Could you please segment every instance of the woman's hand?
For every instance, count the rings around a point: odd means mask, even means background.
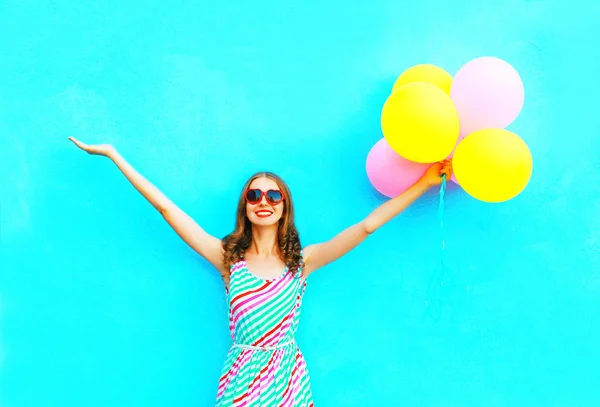
[[[96,155],[105,156],[110,158],[112,156],[116,153],[116,149],[111,145],[106,144],[94,145],[89,145],[82,142],[72,137],[68,138],[78,147],[83,150],[92,155]]]
[[[429,186],[434,186],[442,184],[442,175],[446,175],[446,180],[449,180],[452,175],[452,163],[449,159],[434,164],[430,167],[421,179],[424,182]]]

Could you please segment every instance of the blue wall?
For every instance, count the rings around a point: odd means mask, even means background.
[[[598,49],[600,7],[595,0],[504,1],[501,6],[478,0],[414,2],[372,0],[371,4],[333,0],[238,2],[122,2],[52,2],[4,0],[0,7],[0,180],[1,184],[0,359],[0,403],[3,407],[212,406],[221,367],[230,343],[222,284],[216,272],[189,250],[107,160],[80,152],[66,140],[70,134],[87,142],[112,142],[130,162],[212,233],[221,237],[231,230],[240,186],[251,172],[265,168],[279,173],[292,185],[303,244],[324,240],[360,219],[385,200],[370,187],[364,168],[367,151],[380,137],[379,112],[399,72],[417,63],[435,63],[453,73],[469,59],[492,54],[510,62],[521,74],[527,91],[524,109],[510,129],[525,138],[534,156],[534,175],[528,188],[516,199],[499,205],[480,203],[455,187],[448,190],[446,214],[448,271],[438,275],[439,233],[436,192],[430,193],[346,257],[314,274],[310,279],[298,341],[309,364],[317,406],[599,406],[600,325],[600,188],[598,183],[600,56]]]

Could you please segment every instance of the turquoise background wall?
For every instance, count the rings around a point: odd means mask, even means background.
[[[0,403],[1,407],[213,406],[221,366],[230,344],[222,283],[210,266],[187,248],[108,160],[88,156],[66,141],[70,135],[91,143],[110,142],[139,170],[213,234],[223,236],[233,228],[235,205],[242,182],[256,169],[278,171],[292,186],[303,245],[322,241],[365,216],[385,199],[370,186],[364,168],[367,152],[380,137],[379,113],[397,75],[416,63],[435,63],[453,74],[468,60],[487,54],[510,62],[520,73],[526,88],[525,108],[509,129],[524,137],[534,156],[534,173],[527,190],[510,202],[494,205],[476,201],[454,185],[446,195],[447,275],[437,273],[440,234],[434,190],[348,255],[310,277],[298,340],[310,367],[316,406],[529,406],[597,406],[600,357],[600,189],[598,179],[600,120],[597,92],[600,86],[600,6],[594,0],[562,1],[397,1],[346,2],[339,0],[203,2],[53,2],[4,0],[0,5],[0,179],[1,185],[0,358]]]

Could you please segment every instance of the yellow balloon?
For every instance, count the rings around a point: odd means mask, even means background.
[[[470,134],[461,141],[455,151],[453,158],[453,170],[457,180],[464,190],[472,196],[482,201],[495,203],[510,200],[522,192],[529,182],[533,167],[533,161],[531,153],[526,143],[516,134],[504,129],[483,129]]]
[[[401,87],[388,96],[381,113],[381,126],[384,137],[392,149],[398,154],[408,160],[420,163],[431,163],[443,160],[452,152],[458,139],[459,131],[459,121],[457,111],[450,97],[434,85],[421,82],[416,82]]]
[[[407,84],[417,82],[423,82],[435,85],[449,95],[453,78],[447,71],[437,66],[430,64],[420,64],[409,68],[400,75],[395,82],[393,87],[392,92]]]

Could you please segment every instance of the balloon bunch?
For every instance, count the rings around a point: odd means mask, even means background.
[[[505,129],[519,114],[524,104],[524,93],[523,84],[517,71],[508,63],[495,57],[481,57],[470,61],[460,68],[454,77],[441,68],[430,64],[416,65],[406,70],[397,78],[381,112],[381,126],[383,137],[371,148],[366,161],[367,174],[373,186],[381,193],[389,197],[397,196],[417,181],[431,164],[446,159],[452,159],[454,174],[452,179],[474,198],[487,202],[501,202],[509,200],[521,193],[529,182],[533,165],[531,153],[527,145],[517,134]]]

